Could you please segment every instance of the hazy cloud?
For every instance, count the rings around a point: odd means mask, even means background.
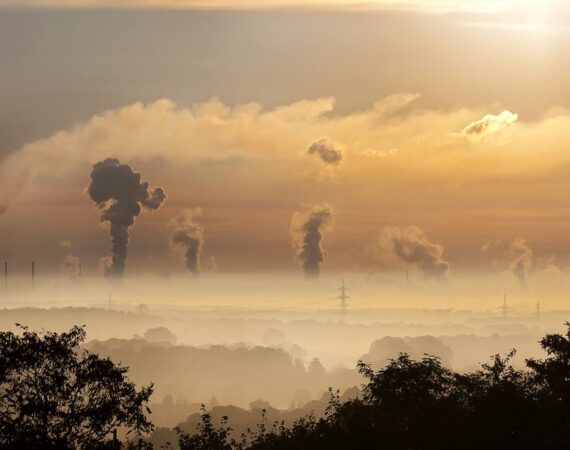
[[[326,254],[322,245],[323,235],[331,229],[333,224],[333,208],[329,205],[325,203],[306,207],[304,211],[294,213],[292,218],[290,231],[292,239],[292,244],[296,251],[296,258],[302,264],[305,275],[309,277],[318,277],[320,273],[320,265],[324,261]]]
[[[411,0],[403,2],[398,0],[285,0],[0,0],[0,6],[27,6],[84,8],[95,7],[150,8],[181,8],[204,9],[239,9],[304,8],[322,7],[327,9],[332,7],[344,10],[366,10],[385,9],[416,10],[434,12],[449,12],[453,11],[474,12],[483,12],[502,11],[510,7],[521,6],[514,0],[506,0],[502,2],[487,0],[480,0],[476,2],[466,2],[462,0]]]
[[[380,101],[374,103],[373,108],[378,115],[383,118],[389,117],[408,106],[420,97],[420,93],[413,93],[410,92],[406,93],[400,93],[391,95],[385,98]]]
[[[296,149],[303,148],[318,135],[327,136],[330,141],[347,143],[353,151],[351,161],[342,168],[348,177],[362,179],[362,173],[366,173],[368,183],[383,177],[391,178],[412,176],[417,180],[436,178],[463,182],[491,176],[514,177],[532,172],[543,174],[557,170],[568,161],[568,155],[562,143],[570,139],[570,112],[560,110],[531,124],[525,123],[513,129],[513,138],[518,144],[500,143],[502,152],[489,151],[486,140],[477,138],[503,126],[506,119],[495,120],[485,119],[483,124],[468,126],[470,135],[476,138],[471,152],[455,152],[465,144],[452,130],[461,130],[479,110],[464,109],[448,112],[415,109],[403,116],[392,113],[415,97],[410,94],[399,94],[375,103],[372,108],[346,115],[330,115],[335,103],[333,98],[303,100],[266,111],[258,102],[230,107],[215,99],[186,108],[180,108],[170,101],[164,99],[145,105],[138,103],[96,115],[86,122],[23,146],[3,161],[0,167],[0,211],[11,204],[26,187],[39,177],[63,178],[85,164],[98,161],[111,154],[124,159],[142,161],[158,158],[175,164],[196,163],[206,161],[225,161],[241,157],[244,165],[262,161],[278,173],[299,174],[307,169]],[[539,155],[534,150],[538,145],[545,150]],[[337,167],[330,163],[322,169]],[[525,158],[516,157],[525,151]]]
[[[502,111],[499,115],[487,114],[482,118],[467,125],[462,131],[462,135],[475,139],[480,139],[492,134],[500,131],[508,127],[518,120],[518,115],[510,112],[511,111]]]
[[[65,249],[70,250],[72,248],[71,241],[65,239],[60,242],[60,247],[61,247]]]

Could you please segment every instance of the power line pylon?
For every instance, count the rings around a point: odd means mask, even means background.
[[[343,277],[341,286],[337,289],[341,293],[335,298],[339,300],[339,306],[341,318],[341,321],[344,321],[347,315],[348,311],[348,301],[353,298],[346,293],[350,289],[345,286],[345,282]]]
[[[502,311],[503,319],[507,319],[509,310],[511,310],[511,309],[507,304],[507,297],[505,293],[503,298],[503,302],[502,306],[499,309]]]

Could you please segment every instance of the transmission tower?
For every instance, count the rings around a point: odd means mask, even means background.
[[[503,303],[502,305],[499,309],[502,311],[503,319],[506,319],[508,315],[509,310],[511,309],[507,304],[507,297],[505,293],[503,299]]]
[[[349,288],[345,286],[345,282],[343,277],[341,288],[340,286],[337,290],[341,293],[335,298],[339,301],[338,305],[340,313],[341,321],[344,321],[348,312],[348,302],[352,297],[347,294]]]

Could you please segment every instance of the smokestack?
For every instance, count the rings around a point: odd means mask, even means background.
[[[4,273],[5,285],[5,289],[7,289],[8,285],[8,263],[9,262],[5,261],[4,266]]]
[[[32,261],[31,268],[31,273],[32,289],[34,289],[35,285],[35,263],[36,262]]]

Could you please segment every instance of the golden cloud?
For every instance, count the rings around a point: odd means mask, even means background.
[[[417,183],[426,180],[459,183],[498,177],[517,181],[531,177],[544,177],[554,174],[570,162],[566,149],[570,139],[570,113],[565,110],[551,111],[536,121],[520,123],[515,127],[506,126],[514,121],[514,115],[486,116],[483,109],[464,109],[441,111],[409,108],[414,95],[400,94],[376,103],[369,109],[345,115],[330,114],[334,109],[334,98],[305,100],[267,110],[257,103],[229,106],[215,99],[186,108],[176,106],[172,101],[164,99],[148,104],[139,103],[102,113],[83,123],[28,144],[12,153],[0,166],[0,212],[7,206],[38,176],[61,177],[73,172],[81,164],[92,163],[110,156],[129,162],[159,159],[179,165],[209,160],[222,161],[237,157],[253,161],[263,161],[265,166],[284,175],[298,176],[307,173],[306,147],[324,135],[343,148],[349,157],[336,181],[351,180],[360,183],[375,183],[392,179],[412,180]],[[500,139],[468,139],[455,133],[477,116],[484,118],[490,124],[478,128],[487,134],[500,128]]]

